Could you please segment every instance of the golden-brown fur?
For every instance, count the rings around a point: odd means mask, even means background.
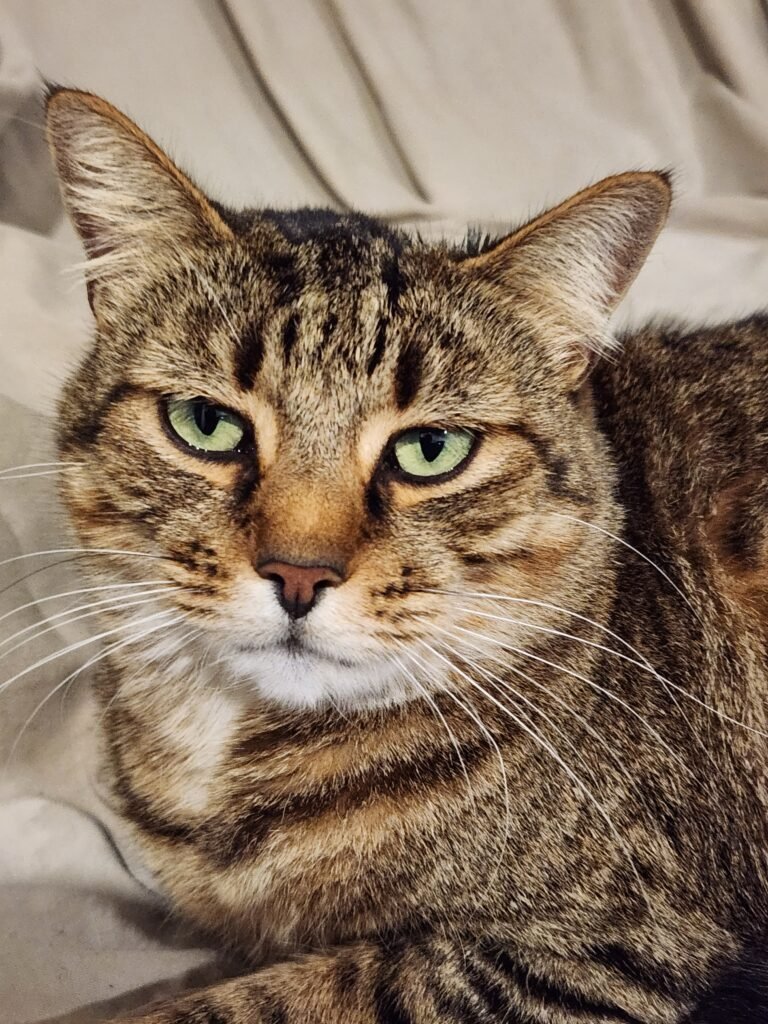
[[[94,549],[93,575],[135,582],[150,574],[176,586],[136,613],[116,607],[104,617],[115,631],[100,680],[107,772],[130,835],[174,907],[253,960],[253,973],[147,1013],[154,1024],[525,1022],[662,1024],[694,1020],[728,968],[766,949],[765,467],[768,463],[768,324],[762,319],[687,334],[658,327],[625,339],[618,353],[607,318],[639,268],[666,215],[670,190],[663,175],[631,173],[595,185],[504,240],[474,250],[424,245],[365,217],[316,211],[235,215],[210,203],[124,115],[88,94],[58,90],[48,99],[49,130],[66,201],[86,243],[97,340],[61,398],[62,457],[81,464],[66,477],[64,495],[81,541]],[[175,441],[161,411],[165,395],[208,398],[250,423],[254,444],[227,462],[205,458]],[[406,481],[388,468],[388,444],[401,431],[424,425],[469,428],[480,440],[461,471],[424,485]],[[326,590],[308,616],[290,624],[258,567],[271,561],[332,566],[344,582]]]

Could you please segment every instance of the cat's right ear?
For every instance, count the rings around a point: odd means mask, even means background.
[[[609,326],[609,316],[641,268],[667,216],[671,198],[669,175],[661,172],[630,172],[609,177],[586,189],[503,238],[478,255],[464,260],[461,266],[473,279],[484,283],[497,300],[534,327],[551,356],[554,364],[567,386],[576,386],[590,365],[592,358],[611,351],[616,344]]]
[[[70,89],[50,88],[46,100],[47,134],[59,178],[64,203],[81,238],[89,258],[86,269],[91,304],[94,308],[96,284],[108,280],[114,270],[122,273],[138,260],[145,267],[150,260],[161,258],[198,238],[231,239],[233,234],[209,200],[145,133],[113,106],[92,94]]]

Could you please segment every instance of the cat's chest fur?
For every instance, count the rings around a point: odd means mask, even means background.
[[[457,891],[454,912],[483,921],[489,882],[510,884],[501,862],[511,857],[518,866],[510,912],[519,917],[519,934],[527,934],[527,908],[539,899],[534,931],[544,932],[563,910],[545,905],[543,892],[552,870],[569,869],[568,855],[556,854],[565,836],[574,832],[583,813],[569,794],[567,777],[552,784],[563,790],[556,820],[543,803],[524,818],[511,817],[498,791],[499,753],[493,743],[470,741],[472,722],[453,721],[447,707],[441,718],[404,707],[392,722],[384,715],[367,720],[356,733],[346,722],[275,716],[216,679],[162,680],[146,676],[120,687],[105,716],[106,752],[112,790],[121,819],[120,838],[133,869],[204,927],[224,938],[259,959],[286,949],[327,944],[399,927],[412,915],[430,916],[448,888]],[[521,743],[517,752],[504,755],[507,786],[518,790],[530,772],[542,770],[529,745]],[[463,767],[468,773],[488,765],[468,786],[454,786],[456,751],[446,746],[443,730],[446,717],[455,736]],[[411,733],[419,733],[424,753],[414,760],[406,741]],[[594,870],[611,875],[613,857],[601,857]],[[481,829],[490,848],[465,845]],[[584,852],[574,851],[574,865],[584,863]],[[446,849],[465,847],[460,856],[446,855]]]
[[[457,721],[444,709],[473,785],[455,786],[456,765],[445,749],[442,721],[405,708],[389,723],[386,714],[356,730],[327,721],[275,716],[213,679],[163,681],[145,675],[137,688],[125,687],[123,699],[112,699],[105,717],[107,753],[131,864],[151,873],[152,883],[194,922],[260,961],[286,951],[327,945],[422,924],[435,915],[452,914],[482,930],[495,901],[503,900],[518,941],[534,947],[551,945],[567,920],[577,918],[583,944],[608,931],[622,901],[628,871],[623,851],[589,843],[588,837],[607,826],[601,811],[586,811],[567,774],[553,778],[543,755],[523,737],[503,755],[506,785],[510,793],[520,792],[533,775],[546,779],[547,801],[533,800],[526,815],[511,813],[499,791],[500,756],[492,744],[471,746]],[[613,820],[631,822],[637,842],[658,844],[653,823],[638,821],[637,790],[631,780],[602,766],[603,790],[596,790]],[[697,934],[701,925],[697,907],[675,907],[665,899],[656,903],[670,934]],[[419,732],[425,753],[417,760],[405,756],[409,732]],[[673,849],[656,857],[671,880],[680,872]],[[568,879],[579,875],[589,883],[568,887]],[[597,709],[596,728],[608,730],[610,716],[602,723]],[[600,904],[594,899],[594,885],[604,894]]]
[[[336,737],[303,732],[275,719],[241,692],[204,673],[199,678],[152,679],[151,674],[122,687],[123,699],[112,700],[105,727],[107,768],[119,818],[119,840],[135,873],[185,910],[192,919],[216,933],[226,921],[226,939],[260,958],[297,945],[339,941],[352,934],[364,934],[381,925],[387,878],[389,828],[416,835],[423,824],[425,801],[411,801],[410,809],[395,798],[359,802],[346,791],[355,773],[353,743],[336,746]],[[376,755],[369,745],[360,764]]]

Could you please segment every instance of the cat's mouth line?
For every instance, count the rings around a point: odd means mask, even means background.
[[[254,644],[238,640],[236,646],[239,654],[266,655],[278,653],[298,660],[312,658],[332,663],[345,668],[360,668],[359,663],[334,655],[327,654],[308,645],[306,641],[293,634],[289,634],[286,638],[265,644]]]

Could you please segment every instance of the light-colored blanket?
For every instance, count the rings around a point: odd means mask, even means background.
[[[39,75],[99,91],[138,120],[213,194],[231,204],[329,204],[367,209],[432,234],[457,234],[468,221],[498,227],[517,221],[606,174],[630,168],[672,167],[679,195],[671,223],[619,315],[626,321],[659,314],[712,319],[745,314],[766,305],[768,294],[768,15],[757,0],[250,0],[4,0],[0,29],[0,468],[47,462],[57,389],[90,335],[90,317],[79,275],[66,272],[82,255],[62,216],[40,131]],[[111,836],[112,822],[99,794],[98,725],[88,692],[89,662],[99,651],[93,619],[46,618],[84,603],[83,597],[52,598],[82,586],[72,553],[49,553],[72,546],[54,497],[55,476],[20,478],[11,470],[0,479],[0,1023],[17,1024],[51,1018],[82,1023],[221,973],[214,952],[168,915],[126,866]]]

